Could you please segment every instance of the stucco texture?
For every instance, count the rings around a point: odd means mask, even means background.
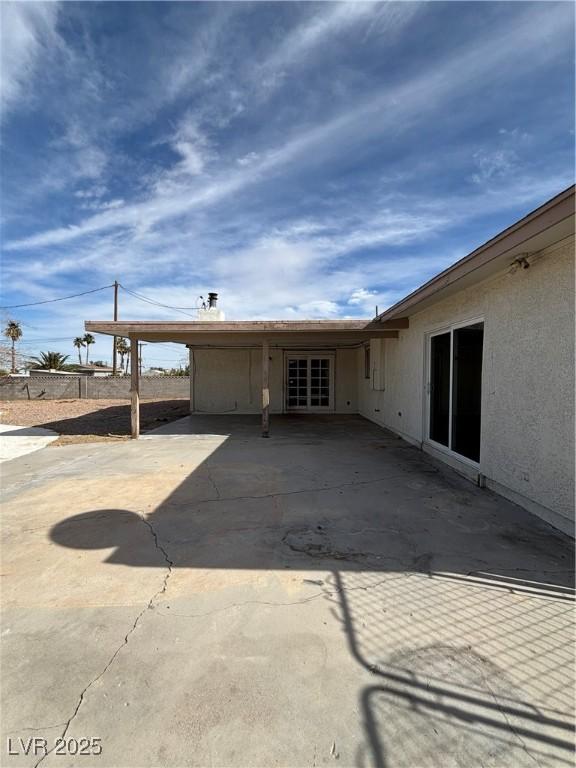
[[[425,442],[424,404],[426,334],[451,325],[484,318],[484,338],[480,472],[499,490],[511,490],[518,500],[539,513],[551,512],[547,519],[554,522],[555,515],[572,522],[574,502],[574,240],[571,238],[531,258],[529,269],[507,270],[471,288],[462,291],[410,317],[410,328],[400,332],[398,339],[385,341],[385,391],[374,391],[363,375],[363,365],[358,365],[360,413],[418,443]]]
[[[260,348],[194,349],[192,413],[230,413],[247,414],[260,412],[262,400],[262,354]],[[336,349],[335,354],[334,393],[335,413],[358,413],[356,349]],[[284,412],[284,351],[280,349],[270,349],[270,371],[269,369],[271,408],[272,413]],[[332,350],[318,350],[319,354]]]

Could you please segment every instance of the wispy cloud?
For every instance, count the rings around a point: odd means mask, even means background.
[[[556,5],[525,14],[516,24],[512,33],[508,29],[499,37],[481,41],[474,47],[458,51],[435,68],[394,88],[371,94],[357,102],[348,110],[307,130],[299,131],[282,145],[259,152],[255,161],[236,168],[227,167],[198,186],[190,186],[188,177],[204,169],[206,141],[191,129],[173,144],[182,158],[168,174],[169,184],[157,186],[148,200],[125,206],[119,211],[107,211],[68,227],[61,227],[7,243],[6,249],[26,249],[66,243],[78,238],[119,227],[140,227],[144,220],[148,228],[196,209],[216,205],[247,188],[293,168],[294,164],[325,161],[340,151],[342,146],[352,141],[368,141],[375,136],[384,136],[388,130],[395,131],[400,121],[409,125],[416,119],[421,120],[445,108],[465,90],[469,89],[472,81],[499,71],[504,59],[528,70],[536,64],[537,56],[547,56],[540,51],[542,41],[564,26],[564,17]],[[484,160],[484,174],[495,173],[497,158],[492,158],[492,167]]]
[[[120,208],[124,205],[125,201],[119,198],[106,201],[91,201],[82,203],[78,206],[82,210],[108,210]]]
[[[259,68],[259,74],[272,71],[277,73],[285,68],[300,67],[305,66],[305,58],[326,41],[334,41],[338,35],[366,19],[380,15],[393,7],[391,3],[380,4],[369,2],[344,2],[310,5],[315,9],[304,21],[289,32],[276,50]],[[403,18],[411,17],[417,4],[409,4],[403,10]]]
[[[474,246],[572,181],[573,117],[568,91],[573,45],[568,4],[367,3],[231,4],[194,3],[18,5],[12,27],[22,44],[14,55],[22,63],[2,67],[9,95],[4,144],[4,284],[17,300],[43,298],[118,280],[169,305],[189,306],[208,289],[218,290],[229,318],[368,316],[391,303]],[[56,323],[71,331],[83,317],[109,316],[109,300],[97,296],[84,303],[30,310],[33,324]],[[169,318],[178,314],[124,296],[121,316]]]
[[[39,59],[58,43],[56,28],[59,4],[55,2],[44,3],[26,2],[2,2],[0,6],[0,48],[2,52],[2,65],[0,69],[0,99],[2,115],[6,116],[10,110],[17,108],[20,104],[31,100],[30,92],[27,87],[39,63]]]
[[[68,159],[68,175],[75,180],[97,180],[103,176],[108,162],[108,157],[105,151],[99,147],[94,136],[75,121],[71,120],[67,125],[63,136],[53,142],[55,151],[65,153]]]

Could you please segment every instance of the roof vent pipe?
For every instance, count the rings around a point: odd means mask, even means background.
[[[215,292],[210,292],[208,295],[207,307],[204,302],[198,310],[198,315],[197,320],[207,322],[221,321],[225,319],[225,316],[221,309],[217,307],[218,294]]]

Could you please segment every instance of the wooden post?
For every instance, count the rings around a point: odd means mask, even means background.
[[[131,392],[131,435],[132,439],[138,439],[140,432],[139,392],[139,366],[138,343],[138,339],[131,336],[130,341]]]
[[[115,376],[117,373],[117,341],[118,337],[114,335],[113,340],[113,348],[112,363],[113,371],[112,375]],[[115,280],[114,285],[114,310],[113,315],[114,321],[118,321],[118,289],[119,285],[117,280]]]
[[[262,346],[262,437],[269,437],[269,413],[270,401],[269,378],[269,344],[267,340],[264,340]]]
[[[189,375],[190,397],[190,413],[193,413],[195,409],[194,388],[195,381],[194,372],[195,374],[194,367],[195,362],[194,357],[194,351],[192,347],[189,347]]]

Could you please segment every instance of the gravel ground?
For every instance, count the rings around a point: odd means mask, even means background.
[[[55,446],[64,444],[129,439],[130,431],[130,403],[125,400],[103,399],[96,400],[84,399],[69,399],[65,400],[0,401],[0,423],[24,426],[37,426],[51,429],[60,434],[59,439],[50,445]],[[141,430],[145,431],[185,416],[189,411],[189,399],[141,401],[140,409],[141,417]]]

